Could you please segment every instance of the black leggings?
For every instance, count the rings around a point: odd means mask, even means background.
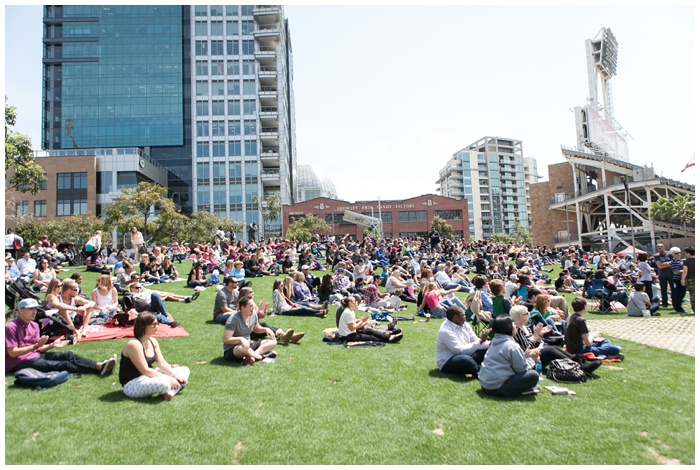
[[[388,342],[390,337],[392,333],[386,330],[377,330],[373,328],[363,327],[350,334],[342,338],[343,340],[350,341],[371,341]]]

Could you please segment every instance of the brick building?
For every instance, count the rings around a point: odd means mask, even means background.
[[[444,219],[453,227],[455,238],[465,238],[469,241],[469,217],[466,200],[457,200],[452,198],[428,194],[400,201],[395,200],[381,201],[381,208],[378,201],[360,201],[352,202],[322,197],[291,205],[284,205],[282,209],[283,234],[290,224],[303,215],[312,214],[326,221],[332,227],[331,234],[338,236],[349,234],[358,239],[362,237],[364,228],[350,222],[343,221],[345,210],[373,217],[379,218],[381,209],[381,218],[385,237],[398,237],[427,236],[433,217],[438,216]]]

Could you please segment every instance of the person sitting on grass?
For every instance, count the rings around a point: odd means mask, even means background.
[[[219,289],[215,298],[213,316],[214,321],[221,324],[225,324],[228,319],[235,313],[237,306],[239,295],[238,287],[240,282],[234,276],[228,276],[224,278],[224,284],[223,288]]]
[[[622,349],[618,346],[613,345],[608,339],[600,337],[599,332],[589,333],[586,322],[583,316],[586,312],[587,306],[587,302],[585,298],[579,296],[572,300],[571,306],[575,313],[569,317],[564,340],[567,351],[572,354],[577,355],[583,354],[587,352],[591,352],[596,356],[618,357],[623,360]]]
[[[208,287],[211,283],[205,276],[203,269],[203,264],[200,262],[194,262],[193,266],[188,275],[187,286],[191,288],[200,287]]]
[[[143,398],[155,395],[161,395],[166,401],[170,401],[188,382],[190,368],[183,366],[173,367],[164,359],[157,340],[152,337],[157,331],[159,323],[155,315],[150,312],[143,312],[136,318],[134,326],[134,337],[127,342],[121,354],[119,377],[125,395],[130,398]],[[152,368],[155,362],[157,368]]]
[[[564,270],[559,273],[557,280],[553,283],[557,292],[572,293],[581,294],[579,289],[574,282],[573,278],[569,274],[569,270]]]
[[[344,341],[367,341],[397,343],[402,339],[403,335],[401,329],[387,330],[382,330],[376,329],[367,325],[373,325],[378,322],[372,320],[370,315],[366,315],[357,321],[355,311],[361,302],[361,298],[359,294],[353,294],[342,299],[341,302],[342,313],[339,318],[337,323],[339,337]]]
[[[40,336],[40,326],[35,320],[39,303],[33,299],[24,299],[18,304],[19,316],[5,325],[5,372],[15,371],[26,368],[33,368],[42,372],[61,371],[68,371],[69,373],[86,374],[90,373],[102,376],[110,375],[113,371],[116,363],[116,354],[109,359],[102,362],[98,362],[78,355],[70,351],[62,352],[48,352],[52,349],[62,349],[71,342],[67,339],[58,339],[49,343],[49,337],[45,335]]]
[[[94,308],[97,312],[97,315],[105,319],[111,316],[119,310],[118,297],[117,290],[112,284],[110,275],[106,274],[102,274],[98,279],[97,287],[92,291],[92,300],[95,304]]]
[[[476,336],[471,327],[466,321],[466,315],[464,310],[456,306],[452,306],[446,309],[446,320],[441,324],[436,341],[436,358],[438,369],[444,373],[460,375],[478,375],[484,356],[491,343],[487,339],[492,330],[485,328],[480,337]]]
[[[261,361],[266,358],[274,358],[278,355],[274,350],[277,344],[274,333],[268,328],[262,327],[258,322],[258,317],[256,313],[256,307],[252,296],[248,295],[239,299],[238,306],[239,310],[226,321],[223,337],[224,359],[228,361],[239,361],[244,365],[252,365],[257,361]],[[260,341],[251,341],[251,332],[264,333],[268,336]]]
[[[50,309],[58,309],[58,312],[66,321],[76,333],[78,339],[84,336],[87,327],[91,316],[91,311],[95,303],[78,295],[78,285],[73,279],[67,279],[61,284],[56,282],[56,287],[60,286],[61,290],[59,294],[47,290],[45,301]]]
[[[551,326],[539,322],[530,328],[527,324],[530,319],[527,307],[521,305],[517,305],[511,308],[510,315],[513,319],[517,327],[517,331],[514,338],[524,352],[530,349],[536,349],[540,347],[543,337],[551,331]],[[539,357],[542,367],[546,369],[550,362],[555,359],[570,359],[574,360],[574,356],[560,348],[553,346],[546,346],[539,349],[540,354]],[[590,373],[601,365],[600,361],[586,361],[580,366],[584,371]],[[534,360],[528,358],[529,363],[534,367]]]
[[[627,310],[627,315],[632,317],[653,316],[658,316],[661,314],[658,313],[659,305],[658,303],[652,303],[647,294],[645,284],[641,282],[634,283],[634,292],[630,295]]]
[[[305,336],[304,332],[295,333],[293,329],[284,330],[262,321],[267,315],[267,311],[270,306],[269,302],[263,300],[255,308],[255,313],[258,318],[259,325],[272,331],[278,342],[282,341],[283,345],[287,346],[290,343],[296,343]],[[239,290],[239,298],[250,296],[254,298],[255,294],[251,287],[241,287]],[[261,333],[251,332],[251,340],[253,341],[266,339],[267,333]]]
[[[501,315],[494,320],[492,328],[495,335],[482,363],[478,376],[483,392],[489,395],[500,397],[511,397],[539,392],[539,373],[531,368],[527,360],[528,357],[534,360],[539,356],[539,349],[529,349],[524,352],[514,338],[517,331],[517,326],[509,315]]]
[[[563,312],[550,306],[550,296],[545,293],[535,296],[535,308],[529,313],[533,324],[541,323],[550,325],[553,333],[560,336],[564,332],[566,325]]]
[[[292,302],[284,296],[283,289],[283,284],[282,280],[278,279],[274,281],[272,294],[273,302],[273,309],[272,314],[275,315],[312,316],[317,316],[321,318],[325,318],[328,312],[328,303],[327,301],[320,305],[310,303],[307,305],[298,305]]]
[[[174,328],[180,326],[181,322],[170,320],[168,311],[163,302],[162,298],[155,292],[142,292],[142,286],[139,281],[130,285],[130,293],[124,296],[124,301],[127,312],[132,309],[139,314],[146,311],[154,312],[159,323],[166,324]]]

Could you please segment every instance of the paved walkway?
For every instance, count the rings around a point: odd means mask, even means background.
[[[665,316],[663,317],[632,318],[620,319],[587,319],[589,331],[599,331],[602,335],[606,335],[668,350],[695,357],[695,316]]]

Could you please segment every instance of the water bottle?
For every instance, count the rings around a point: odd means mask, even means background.
[[[542,372],[542,364],[539,362],[537,362],[535,368],[535,369],[541,376]]]

